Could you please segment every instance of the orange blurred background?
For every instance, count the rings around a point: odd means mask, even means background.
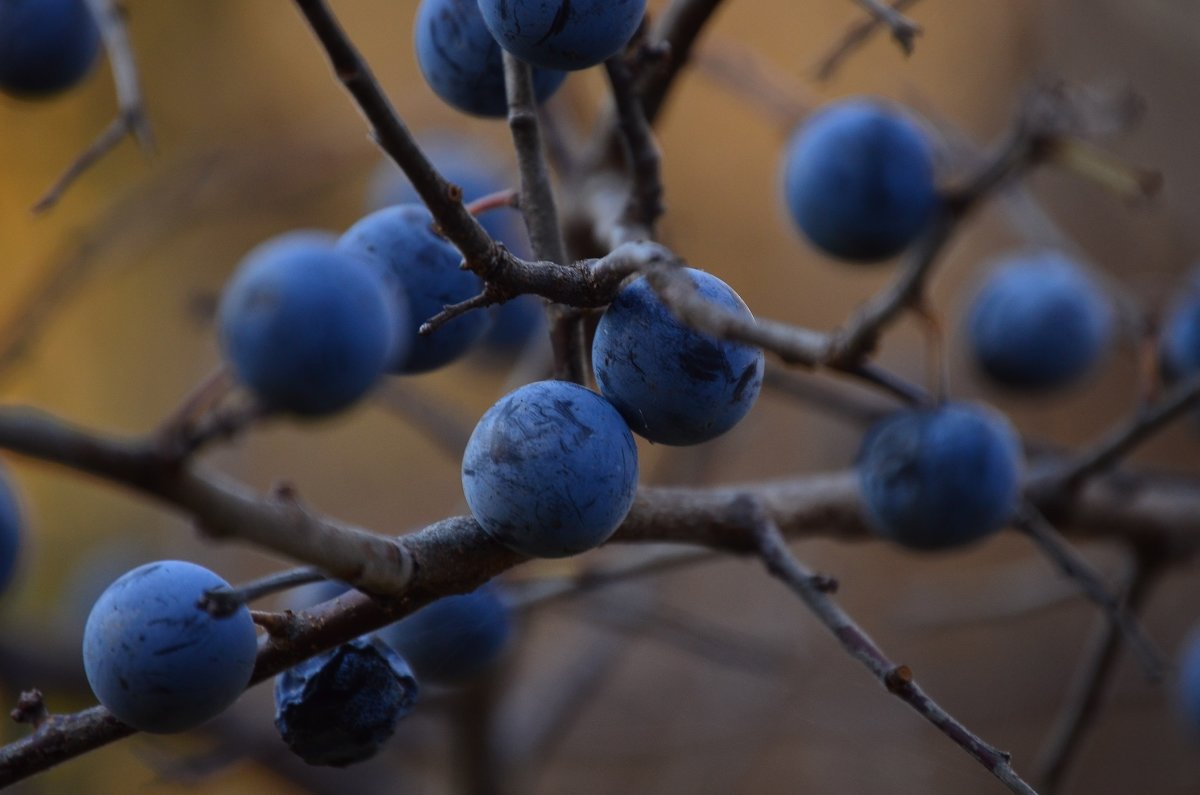
[[[0,342],[39,285],[66,265],[65,286],[19,360],[0,373],[5,404],[33,404],[84,425],[121,433],[149,432],[219,360],[207,311],[242,254],[265,237],[300,226],[343,230],[364,212],[365,184],[381,156],[295,8],[283,0],[128,0],[129,23],[159,152],[148,160],[128,141],[85,175],[50,213],[33,218],[29,206],[116,111],[105,65],[81,88],[48,102],[0,101]],[[813,254],[785,222],[777,174],[786,128],[778,104],[767,108],[729,80],[729,64],[752,64],[798,106],[858,92],[890,96],[985,145],[1001,137],[1030,81],[1048,77],[1134,87],[1149,107],[1144,123],[1109,146],[1123,158],[1162,170],[1166,187],[1157,201],[1136,208],[1072,174],[1043,168],[1027,182],[1050,219],[1132,298],[1157,312],[1192,263],[1200,227],[1192,219],[1200,205],[1200,124],[1192,78],[1200,68],[1200,8],[1165,0],[1014,0],[1004,3],[925,0],[911,11],[925,30],[908,60],[881,34],[826,84],[814,80],[814,65],[862,10],[847,0],[728,0],[703,39],[700,68],[684,77],[660,128],[668,212],[662,237],[693,264],[725,278],[760,316],[830,329],[889,278],[893,268],[850,268]],[[644,581],[530,614],[505,678],[504,710],[514,734],[544,725],[549,693],[573,685],[586,695],[565,720],[545,763],[524,771],[517,791],[589,793],[964,793],[1004,791],[1001,785],[860,670],[786,592],[751,562],[727,560]],[[927,690],[983,737],[1013,752],[1015,769],[1028,775],[1098,617],[1022,539],[1004,537],[969,551],[929,559],[874,545],[799,544],[799,557],[842,582],[839,600],[894,658],[910,664]],[[72,473],[13,460],[32,528],[18,580],[0,603],[0,646],[76,670],[87,593],[142,561],[169,556],[197,560],[237,582],[284,566],[264,553],[202,541],[184,518]],[[182,738],[134,737],[15,787],[21,793],[451,792],[450,698],[437,695],[403,725],[382,758],[345,773],[297,770],[273,732],[269,687],[259,687],[213,730]],[[386,532],[401,532],[462,510],[457,459],[411,421],[368,404],[320,424],[275,421],[210,454],[211,463],[262,488],[285,477],[319,510]],[[962,301],[991,255],[1045,239],[995,201],[973,217],[948,249],[934,285],[934,305],[945,325],[951,394],[993,400],[1031,437],[1069,446],[1093,438],[1135,403],[1133,345],[1128,338],[1089,384],[1055,399],[1020,400],[990,391],[971,374],[956,333]],[[1151,687],[1127,658],[1064,791],[1083,793],[1194,793],[1200,785],[1200,751],[1169,712],[1170,689]],[[846,467],[862,430],[785,396],[766,393],[746,423],[699,454],[641,447],[647,481],[729,482]],[[505,124],[466,118],[441,105],[418,74],[410,42],[415,0],[342,0],[332,5],[409,125],[418,131],[453,127],[505,151]],[[449,411],[466,430],[501,393],[505,373],[476,356],[405,386]],[[1146,620],[1152,636],[1172,654],[1199,612],[1195,567],[1175,569],[1154,593]],[[1146,448],[1138,460],[1198,474],[1196,423],[1182,422]],[[930,369],[920,328],[906,321],[886,339],[881,361],[917,381]],[[590,119],[605,94],[600,72],[572,76],[560,101]],[[54,712],[90,705],[90,695],[40,683],[0,681],[0,702],[12,704],[20,687],[41,685]],[[1085,550],[1108,574],[1120,570],[1114,549]],[[210,751],[224,739],[249,752],[245,758]],[[562,572],[557,564],[514,572],[519,578]],[[0,738],[10,742],[26,729],[8,723]]]

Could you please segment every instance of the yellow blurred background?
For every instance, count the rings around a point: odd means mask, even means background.
[[[128,0],[129,24],[159,151],[148,159],[127,141],[78,181],[53,211],[34,218],[29,206],[115,113],[111,80],[103,64],[82,88],[45,103],[0,99],[0,346],[25,322],[29,331],[22,357],[0,372],[5,404],[32,404],[88,426],[124,434],[150,431],[219,360],[207,312],[243,252],[273,234],[303,226],[342,231],[363,213],[367,179],[381,157],[296,9],[284,0]],[[889,278],[892,268],[852,268],[818,257],[789,229],[779,200],[780,114],[729,83],[729,64],[752,62],[797,104],[864,92],[894,97],[984,145],[999,138],[1032,80],[1049,77],[1134,87],[1148,105],[1145,122],[1110,145],[1121,157],[1162,170],[1166,187],[1157,201],[1137,208],[1072,175],[1044,168],[1028,181],[1048,217],[1130,296],[1155,311],[1165,303],[1196,255],[1200,201],[1200,123],[1193,78],[1200,66],[1200,7],[1175,0],[1012,0],[1004,2],[925,0],[911,12],[925,28],[910,59],[879,35],[826,84],[814,80],[814,65],[862,10],[848,0],[728,0],[699,48],[704,67],[684,77],[660,127],[667,204],[663,238],[690,261],[730,282],[758,315],[829,329]],[[608,660],[560,732],[549,759],[522,777],[522,791],[588,793],[999,793],[1003,787],[900,703],[886,695],[758,565],[734,561],[707,565],[538,612],[526,618],[503,696],[513,732],[538,723],[548,695],[596,658]],[[985,738],[1013,752],[1016,770],[1028,774],[1097,617],[1023,540],[1005,537],[967,552],[924,559],[875,545],[800,544],[798,555],[842,582],[839,599],[892,656],[911,665],[928,691]],[[85,707],[91,695],[42,683],[36,674],[77,682],[79,632],[92,594],[133,564],[160,557],[196,559],[236,582],[284,565],[261,552],[203,542],[183,518],[66,471],[13,459],[32,529],[17,583],[0,601],[0,648],[63,668],[34,666],[29,681],[0,681],[0,703],[13,704],[19,688],[40,684],[55,712]],[[447,698],[437,696],[404,724],[382,758],[350,772],[298,771],[274,734],[268,688],[260,686],[214,729],[187,738],[126,740],[15,787],[21,793],[451,792]],[[213,464],[263,488],[284,477],[317,509],[382,531],[401,532],[462,510],[457,460],[411,422],[368,404],[329,422],[272,422],[209,456]],[[1030,436],[1065,445],[1092,439],[1133,404],[1133,346],[1128,339],[1088,385],[1056,399],[1020,400],[990,391],[969,372],[956,331],[962,301],[990,256],[1045,239],[992,202],[953,241],[934,285],[935,305],[945,325],[952,394],[994,400]],[[1150,687],[1127,659],[1065,789],[1076,793],[1195,793],[1200,785],[1200,748],[1176,726],[1167,689]],[[846,467],[862,430],[779,394],[766,394],[744,425],[700,454],[642,447],[647,479],[727,482]],[[505,124],[466,118],[441,105],[421,80],[410,47],[415,0],[341,0],[332,4],[410,127],[460,130],[505,151]],[[505,374],[475,357],[405,386],[452,412],[467,430],[501,392]],[[1171,653],[1199,613],[1195,566],[1169,574],[1152,599],[1146,624]],[[1200,474],[1196,423],[1182,422],[1147,448],[1138,460]],[[918,381],[928,370],[922,334],[907,322],[887,338],[881,360]],[[560,102],[591,113],[604,98],[601,74],[593,70],[571,78]],[[43,324],[17,317],[38,287],[55,273],[67,274]],[[243,759],[210,752],[223,738],[248,752]],[[1118,568],[1113,550],[1088,550],[1110,574]],[[8,742],[26,730],[9,723],[0,736]]]

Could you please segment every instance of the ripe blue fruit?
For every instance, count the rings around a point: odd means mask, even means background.
[[[1177,298],[1171,307],[1162,327],[1160,341],[1160,361],[1164,376],[1169,381],[1179,380],[1200,372],[1200,279],[1193,275],[1191,282]]]
[[[510,168],[500,156],[478,142],[449,131],[440,131],[435,135],[423,135],[421,146],[427,157],[447,181],[461,188],[464,202],[470,202],[517,185]],[[384,160],[372,177],[368,192],[367,208],[369,212],[400,204],[420,204],[421,200],[412,184],[392,160]],[[520,257],[528,258],[529,245],[521,215],[513,208],[496,208],[480,214],[479,221],[486,231]]]
[[[419,680],[447,684],[463,682],[482,672],[495,663],[508,644],[512,630],[512,622],[508,608],[493,588],[483,587],[469,594],[441,598],[384,630],[382,637],[408,661]]]
[[[849,261],[870,262],[893,257],[914,241],[924,229],[937,203],[931,148],[922,129],[895,108],[869,99],[849,99],[827,105],[812,115],[795,133],[787,147],[784,169],[784,194],[793,220],[810,242],[832,256]]]
[[[1019,494],[1021,463],[1019,440],[1008,421],[991,410],[968,404],[948,404],[937,408],[899,411],[869,430],[856,464],[868,520],[877,534],[907,547],[924,550],[943,549],[965,545],[1001,529],[1014,512]]]
[[[377,271],[309,232],[264,243],[245,257],[224,292],[218,309],[217,323],[222,349],[237,378],[269,406],[305,415],[318,415],[338,411],[361,399],[397,356],[406,353],[396,329],[407,322],[408,311]]]
[[[492,324],[482,341],[482,345],[493,354],[506,354],[511,355],[522,351],[535,340],[539,339],[548,344],[546,315],[543,300],[537,296],[525,294],[492,308]]]
[[[63,91],[79,83],[92,68],[99,50],[99,32],[84,0],[0,0],[0,90],[16,96],[33,98]]]
[[[719,340],[692,329],[677,319],[658,297],[643,276],[624,287],[599,321],[593,344],[593,366],[598,389],[614,405],[635,432],[653,442],[674,445],[690,445],[710,440],[728,431],[749,412],[761,389],[765,360],[760,348],[731,341]],[[753,315],[733,289],[715,276],[689,268],[685,271],[704,300],[748,319]]]
[[[123,575],[105,590],[92,609],[84,631],[83,654],[86,676],[99,701],[121,720],[142,731],[157,733],[178,732],[199,726],[231,705],[248,685],[255,664],[256,634],[249,612],[244,606],[228,617],[214,618],[196,605],[206,590],[229,585],[215,573],[193,563],[168,560],[143,565]]]
[[[434,232],[432,216],[423,205],[405,204],[378,210],[355,223],[340,239],[338,248],[370,264],[381,275],[391,280],[397,297],[407,300],[408,321],[397,326],[397,345],[409,353],[394,360],[393,372],[410,374],[425,372],[445,365],[461,356],[481,337],[489,325],[486,313],[476,311],[461,315],[425,337],[418,334],[420,326],[448,305],[463,301],[481,292],[483,283],[475,274],[459,267],[461,256],[455,247]]]
[[[464,201],[470,202],[512,186],[514,182],[507,168],[496,154],[478,143],[449,132],[441,132],[436,136],[426,135],[422,144],[425,153],[446,179],[462,188]],[[480,343],[492,353],[511,354],[523,349],[528,342],[545,333],[546,323],[542,299],[532,295],[523,295],[490,309],[491,324]],[[367,208],[372,211],[397,204],[419,203],[420,199],[412,185],[391,160],[381,163],[370,184]],[[511,208],[495,208],[479,215],[480,223],[490,235],[519,257],[529,258],[530,252],[524,224],[518,212]]]
[[[11,484],[7,469],[0,466],[0,591],[4,590],[10,582],[16,570],[16,565],[21,545],[21,528],[22,524],[19,502]]]
[[[398,721],[411,712],[418,695],[418,684],[405,660],[383,642],[369,638],[359,638],[301,663],[277,676],[275,681],[276,725],[287,746],[308,764],[340,767],[371,758],[394,732]]]
[[[508,109],[501,49],[484,23],[476,0],[423,0],[418,8],[414,29],[416,58],[425,80],[437,95],[449,105],[465,113],[487,117],[505,118]],[[555,69],[535,69],[533,73],[534,95],[539,103],[550,97],[564,81],[566,73]]]
[[[1084,270],[1062,254],[1047,250],[1014,255],[995,265],[973,302],[966,322],[971,355],[984,373],[1002,385],[1023,389],[1045,389],[1065,385],[1083,376],[1101,357],[1112,337],[1113,311],[1105,295]]]
[[[566,557],[601,545],[616,530],[633,504],[638,476],[637,451],[632,435],[618,412],[607,400],[576,384],[563,381],[543,381],[530,384],[506,395],[485,413],[471,435],[463,458],[462,479],[465,496],[474,517],[489,534],[515,551],[533,557]]]
[[[633,36],[642,20],[645,10],[645,0],[477,0],[488,29],[502,48],[532,65],[550,69],[579,70],[596,65],[619,53]]]
[[[14,573],[21,544],[21,515],[18,499],[10,484],[7,469],[0,466],[0,591],[7,587]]]
[[[1191,731],[1200,735],[1200,630],[1194,629],[1186,641],[1180,655],[1176,688],[1176,701],[1177,713]]]

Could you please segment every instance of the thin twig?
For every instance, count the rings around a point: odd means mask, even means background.
[[[326,580],[325,575],[318,569],[311,566],[268,575],[237,587],[223,587],[206,591],[196,606],[216,617],[229,616],[241,607],[266,596],[303,585]]]
[[[906,55],[911,54],[914,48],[916,35],[922,32],[920,26],[900,12],[896,5],[888,5],[880,0],[855,0],[862,6],[878,21],[889,28],[893,38],[899,45]]]
[[[505,82],[508,100],[508,123],[516,152],[520,177],[520,203],[533,251],[539,259],[562,263],[567,260],[554,196],[543,150],[532,79],[532,67],[505,52],[504,62]]]
[[[872,350],[882,332],[908,307],[923,300],[926,283],[943,249],[962,222],[982,201],[1034,163],[1042,129],[1032,121],[1033,114],[1043,114],[1046,103],[1032,100],[1021,113],[1010,137],[964,186],[946,195],[928,227],[907,256],[907,263],[895,281],[865,304],[835,336],[828,361],[843,364],[854,362]]]
[[[742,101],[758,114],[763,115],[785,136],[790,135],[796,127],[819,103],[818,98],[790,74],[768,62],[760,52],[729,38],[714,38],[699,53],[694,63],[697,72],[728,93],[733,99]]]
[[[635,89],[633,77],[622,55],[618,54],[604,62],[617,112],[618,128],[625,153],[631,186],[629,199],[622,220],[624,231],[617,236],[620,242],[642,239],[655,240],[655,226],[664,211],[659,148]]]
[[[520,209],[520,195],[518,190],[506,188],[480,197],[465,204],[467,211],[475,217],[495,209],[506,208]]]
[[[712,550],[691,547],[673,548],[645,553],[617,563],[609,563],[585,568],[569,578],[540,579],[508,585],[506,602],[516,611],[533,610],[565,599],[579,597],[601,588],[639,578],[701,563],[713,562],[723,558]]]
[[[373,139],[401,168],[433,216],[440,230],[475,268],[497,266],[504,260],[503,249],[496,246],[483,228],[462,203],[461,191],[453,190],[421,150],[380,86],[366,62],[345,33],[324,0],[294,0],[325,51],[336,76],[353,98],[370,126]]]
[[[504,757],[504,746],[498,742],[496,720],[497,704],[504,687],[502,670],[492,670],[464,685],[453,697],[451,720],[454,733],[456,791],[465,795],[504,795],[513,791],[507,773],[510,768]]]
[[[816,69],[817,80],[826,81],[831,79],[836,71],[849,56],[868,42],[873,34],[884,27],[886,23],[877,15],[871,14],[849,27],[827,54],[821,58]],[[895,0],[890,6],[897,14],[916,4],[917,0]]]
[[[216,367],[201,379],[184,398],[176,409],[161,423],[157,435],[164,439],[184,435],[198,417],[210,410],[221,401],[233,386],[232,374],[223,363]]]
[[[1089,650],[1085,651],[1065,701],[1043,745],[1037,761],[1037,776],[1046,795],[1058,792],[1064,776],[1087,730],[1092,726],[1101,706],[1101,700],[1112,679],[1125,634],[1111,621],[1106,620],[1098,627]],[[1128,576],[1124,602],[1127,610],[1134,616],[1140,611],[1162,571],[1164,562],[1157,554],[1140,549],[1135,552],[1132,570]]]
[[[418,333],[423,336],[431,335],[443,326],[456,318],[474,311],[504,302],[502,294],[485,285],[483,291],[458,303],[446,305],[436,314],[422,322],[418,329]]]
[[[678,77],[689,62],[696,42],[704,29],[720,6],[722,0],[673,0],[662,13],[650,36],[650,41],[665,43],[669,49],[669,57],[660,61],[660,67],[650,72],[642,82],[640,94],[646,118],[652,125],[656,121]]]
[[[222,364],[201,380],[159,427],[154,435],[162,457],[178,463],[195,455],[211,443],[223,439],[231,439],[258,421],[270,416],[271,412],[268,407],[249,394],[235,394],[232,373]],[[242,400],[228,400],[232,396]]]
[[[540,259],[558,263],[566,263],[566,249],[542,143],[532,79],[532,68],[506,51],[503,58],[508,107],[508,123],[516,152],[520,177],[520,205],[534,254]],[[555,360],[555,377],[584,385],[587,378],[587,354],[582,315],[572,307],[553,302],[547,308]]]
[[[1099,574],[1070,545],[1032,504],[1026,502],[1020,509],[1014,521],[1015,526],[1029,536],[1063,574],[1076,582],[1085,596],[1102,610],[1108,619],[1124,637],[1139,659],[1148,678],[1152,681],[1160,680],[1167,665],[1162,653],[1146,635],[1140,624],[1116,596],[1112,594]]]
[[[815,408],[860,429],[877,422],[896,410],[895,405],[878,400],[873,400],[838,387],[821,378],[788,370],[769,364],[765,369],[763,385],[764,389],[776,392]]]
[[[775,677],[795,663],[795,656],[747,632],[740,632],[703,617],[663,604],[607,596],[596,600],[581,613],[588,623],[621,633],[628,633],[632,627],[638,636],[699,659],[708,664],[760,677]]]
[[[1196,376],[1175,386],[1154,405],[1137,412],[1077,458],[1057,476],[1055,488],[1063,492],[1075,491],[1088,479],[1114,466],[1140,445],[1177,418],[1182,416],[1200,404],[1200,376]]]
[[[34,205],[33,213],[41,213],[55,205],[74,181],[111,150],[127,135],[132,135],[145,153],[150,154],[154,151],[153,135],[144,109],[138,72],[133,50],[128,40],[124,12],[114,0],[86,0],[90,12],[96,22],[110,63],[117,97],[118,115],[93,142],[66,169]]]
[[[1012,768],[1009,754],[987,743],[946,711],[922,690],[907,667],[893,663],[857,624],[823,589],[818,579],[791,554],[781,531],[761,504],[751,496],[736,497],[729,509],[754,533],[761,557],[769,572],[787,585],[838,640],[851,656],[866,667],[888,691],[902,700],[975,759],[1013,792],[1023,795],[1036,795],[1035,791]]]

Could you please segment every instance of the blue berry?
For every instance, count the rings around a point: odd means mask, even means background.
[[[1018,438],[1008,421],[990,410],[967,404],[949,404],[938,408],[902,411],[882,421],[867,434],[856,465],[867,515],[877,534],[910,548],[926,550],[943,549],[968,544],[1003,528],[1015,509],[1020,488],[1021,456]]]
[[[45,96],[65,90],[79,83],[91,70],[99,50],[99,32],[84,0],[0,0],[0,90],[21,97]]]
[[[633,505],[638,475],[637,451],[632,435],[618,412],[605,399],[576,384],[562,381],[546,381],[531,383],[505,396],[484,414],[469,440],[461,469],[465,497],[475,518],[489,534],[515,551],[533,557],[565,557],[599,546],[615,531]]]
[[[217,321],[223,351],[237,378],[269,406],[305,415],[319,415],[341,410],[363,397],[397,356],[406,351],[396,343],[396,328],[407,321],[407,310],[376,271],[324,241],[310,239],[312,232],[299,237],[267,242],[245,257],[221,298]]]
[[[300,663],[277,676],[275,681],[276,725],[287,746],[308,764],[341,767],[371,758],[394,732],[398,721],[411,712],[418,696],[418,684],[406,662],[393,650],[379,640],[360,638]]]
[[[1006,386],[1027,389],[1046,389],[1062,386],[1080,378],[1097,363],[1112,339],[1113,311],[1103,292],[1081,268],[1058,252],[1040,251],[1008,257],[994,268],[972,303],[966,323],[972,357],[989,377]]]
[[[482,342],[483,346],[493,353],[511,355],[521,352],[532,342],[539,339],[548,344],[545,302],[537,296],[526,294],[517,297],[491,309],[492,324]]]
[[[256,661],[256,634],[249,612],[244,606],[228,617],[215,619],[196,605],[206,590],[229,585],[217,575],[201,566],[181,561],[162,561],[141,566],[120,577],[100,596],[89,616],[83,637],[83,656],[87,679],[99,701],[119,719],[141,731],[157,733],[178,732],[199,726],[231,705],[248,685]]]
[[[427,157],[447,181],[461,188],[464,202],[470,202],[516,185],[510,169],[501,156],[478,142],[449,131],[441,131],[436,134],[423,135],[421,146]],[[367,210],[371,212],[400,204],[420,204],[421,200],[412,184],[392,160],[384,160],[372,176],[368,191]],[[499,208],[480,214],[479,221],[491,237],[503,243],[517,255],[526,258],[529,253],[529,246],[522,217],[514,208]]]
[[[0,591],[4,590],[13,578],[21,545],[22,524],[20,507],[17,495],[13,490],[7,470],[0,466]]]
[[[893,257],[911,244],[923,231],[937,204],[931,148],[922,130],[903,114],[889,106],[871,100],[851,99],[825,106],[810,117],[793,136],[787,148],[784,176],[785,200],[795,223],[813,245],[836,258],[867,263]]]
[[[1171,307],[1161,329],[1160,346],[1160,361],[1164,377],[1169,381],[1181,380],[1200,372],[1200,280],[1195,276]]]
[[[423,0],[418,8],[415,25],[415,49],[419,67],[428,84],[443,101],[462,112],[479,116],[504,118],[508,111],[501,49],[485,25],[476,0]],[[535,69],[533,73],[534,95],[539,103],[550,97],[564,81],[566,73],[555,69]]]
[[[477,0],[486,25],[501,47],[532,65],[549,69],[578,70],[596,65],[621,52],[637,30],[645,13],[646,0]]]
[[[1176,688],[1176,699],[1177,713],[1193,733],[1200,734],[1200,630],[1194,629],[1186,641],[1180,655]]]
[[[486,313],[475,311],[459,316],[425,337],[418,334],[420,326],[448,305],[463,301],[481,292],[483,283],[475,274],[459,267],[461,256],[455,247],[434,232],[431,215],[423,205],[405,204],[379,210],[358,221],[340,239],[338,248],[372,265],[378,273],[391,280],[397,295],[406,297],[409,311],[408,321],[397,327],[398,346],[408,350],[408,355],[395,359],[394,372],[411,374],[425,372],[446,365],[464,354],[487,331],[488,319]]]
[[[513,631],[509,610],[493,588],[484,587],[472,593],[441,598],[384,630],[381,636],[408,661],[419,680],[447,684],[459,683],[478,675],[494,664],[506,647]]]
[[[469,202],[510,187],[513,183],[506,168],[496,155],[476,142],[448,133],[440,133],[436,137],[424,136],[429,140],[421,145],[431,161],[448,181],[462,188],[464,201]],[[525,345],[536,337],[545,333],[546,323],[543,301],[535,295],[523,295],[490,309],[491,323],[480,344],[494,353],[511,354],[524,349]],[[369,191],[368,208],[374,210],[397,204],[419,203],[420,199],[412,185],[391,160],[381,163],[372,179]],[[523,220],[514,208],[496,208],[480,215],[479,221],[492,238],[502,243],[517,256],[527,259],[531,254]]]
[[[598,389],[617,408],[632,430],[653,442],[674,445],[689,445],[708,441],[728,431],[750,411],[760,391],[764,370],[764,357],[761,349],[741,343],[719,340],[692,329],[677,319],[656,295],[644,276],[624,287],[599,321],[593,344],[593,366]],[[686,272],[704,300],[749,319],[752,313],[732,289],[715,276],[689,268]]]
[[[515,186],[509,165],[502,155],[485,144],[451,130],[424,131],[419,137],[420,146],[427,158],[446,180],[460,187],[466,203],[489,194]],[[421,203],[421,199],[403,171],[390,159],[383,159],[371,176],[367,193],[366,210],[370,212],[399,204]],[[480,221],[495,238],[514,231],[512,227],[520,227],[520,216],[514,209],[490,212],[481,216]]]

